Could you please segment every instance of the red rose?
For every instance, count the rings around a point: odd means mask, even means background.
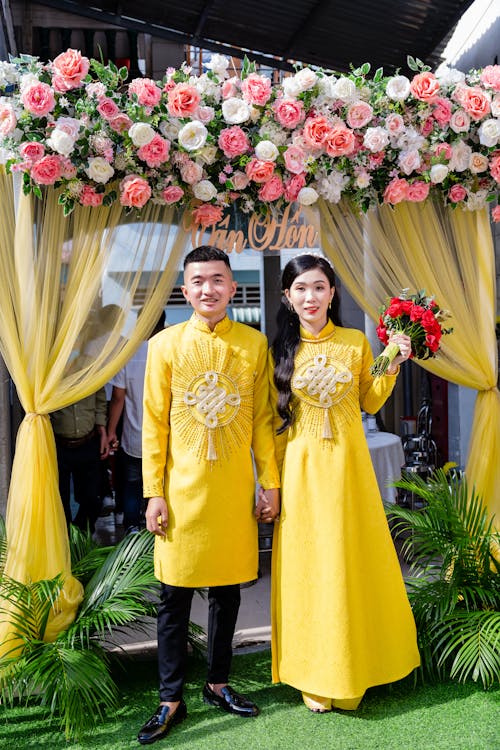
[[[383,323],[383,321],[381,317],[379,319],[379,326],[377,326],[376,331],[377,335],[379,339],[382,343],[387,344],[389,340],[387,329]]]
[[[392,318],[397,318],[401,316],[403,312],[401,304],[401,300],[395,297],[387,309],[386,312],[387,315]]]
[[[410,312],[410,320],[413,321],[417,321],[421,320],[423,314],[424,314],[425,310],[426,309],[419,305],[413,305],[413,307],[411,311]]]

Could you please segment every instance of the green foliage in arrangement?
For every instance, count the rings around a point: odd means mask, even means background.
[[[500,533],[495,530],[492,519],[478,494],[469,488],[465,478],[448,476],[443,470],[437,470],[428,481],[408,473],[394,485],[421,498],[424,506],[416,511],[392,505],[388,510],[395,536],[403,539],[402,552],[411,564],[411,576],[407,580],[409,596],[416,622],[424,675],[439,679],[453,679],[463,682],[470,679],[480,682],[485,690],[500,682]]]
[[[67,738],[73,738],[95,728],[109,710],[117,706],[118,689],[112,676],[110,646],[116,646],[122,631],[144,631],[146,626],[144,618],[155,615],[158,598],[158,582],[154,575],[152,558],[154,537],[147,532],[127,536],[115,547],[96,547],[90,536],[72,526],[70,536],[72,574],[84,584],[84,596],[74,621],[52,643],[44,640],[48,620],[62,588],[63,581],[60,575],[50,580],[22,583],[8,578],[4,573],[6,548],[5,529],[2,521],[0,528],[0,616],[10,619],[13,634],[11,647],[0,661],[0,702],[12,705],[33,700],[59,719]],[[190,640],[199,649],[201,629],[191,623]]]

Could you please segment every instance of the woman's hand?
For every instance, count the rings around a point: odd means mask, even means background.
[[[401,364],[409,358],[411,354],[411,341],[410,337],[402,333],[392,333],[389,337],[389,342],[392,343],[397,344],[400,350],[388,368],[386,372],[387,375],[395,375],[400,364]]]

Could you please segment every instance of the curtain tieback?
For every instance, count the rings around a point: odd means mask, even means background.
[[[39,417],[48,418],[48,414],[39,413],[35,412],[26,412],[25,414],[25,418],[30,418]]]

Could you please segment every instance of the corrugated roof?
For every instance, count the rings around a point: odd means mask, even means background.
[[[292,60],[340,71],[348,70],[350,62],[357,66],[368,60],[375,67],[383,66],[386,73],[405,68],[407,54],[418,57],[433,67],[439,63],[439,53],[448,35],[473,0],[356,0],[250,0],[180,0],[100,0],[99,4],[72,0],[37,0],[42,4],[83,15],[166,38],[231,54],[232,48],[243,48],[255,52],[251,57],[273,56],[275,67],[290,67]]]

